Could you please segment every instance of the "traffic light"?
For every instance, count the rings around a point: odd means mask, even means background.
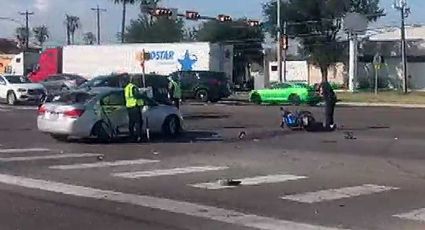
[[[185,15],[186,19],[191,20],[199,20],[201,16],[200,15],[198,12],[192,11],[186,11]]]
[[[284,50],[288,50],[289,46],[289,41],[288,36],[284,34],[283,36],[282,34],[280,45],[281,43],[281,49]]]
[[[218,14],[217,20],[221,22],[231,22],[232,20],[231,16],[220,14],[219,16]]]
[[[149,61],[151,58],[151,56],[149,52],[145,52],[144,50],[141,52],[137,53],[136,59],[141,62],[144,63],[145,61]]]
[[[248,20],[247,23],[250,27],[255,27],[260,26],[260,22],[256,20]]]
[[[152,9],[150,13],[152,16],[159,17],[163,16],[168,17],[174,16],[173,15],[173,13],[171,9],[163,8],[154,8],[156,9]]]

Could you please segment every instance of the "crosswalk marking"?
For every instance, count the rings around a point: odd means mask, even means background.
[[[369,184],[365,184],[365,185],[335,189],[323,190],[314,192],[310,192],[301,194],[289,195],[281,197],[281,199],[289,200],[294,201],[305,203],[313,203],[327,201],[340,199],[358,196],[382,192],[399,189],[395,187],[391,187]]]
[[[27,161],[42,160],[55,159],[74,158],[93,157],[100,156],[101,154],[86,153],[83,153],[79,154],[64,154],[50,155],[40,156],[20,157],[14,157],[4,158],[0,158],[0,162],[18,162]]]
[[[46,152],[51,151],[50,149],[42,148],[22,148],[20,149],[0,149],[0,153],[17,153],[34,152]]]
[[[153,177],[158,176],[173,175],[190,173],[199,172],[211,171],[224,170],[229,168],[227,167],[205,166],[201,166],[203,167],[195,167],[177,168],[160,170],[144,171],[129,172],[117,173],[112,174],[113,176],[127,178],[134,179],[144,177]]]
[[[412,220],[416,221],[425,222],[425,208],[421,209],[414,210],[410,212],[394,215],[394,217],[397,217],[403,219]]]
[[[159,160],[139,159],[135,159],[137,160],[126,160],[109,162],[105,162],[87,163],[80,164],[64,165],[59,165],[51,166],[48,168],[55,169],[65,170],[78,169],[101,168],[106,167],[122,166],[133,165],[138,165],[142,164],[155,163],[159,162]]]
[[[308,178],[304,176],[289,175],[285,174],[278,174],[276,175],[261,176],[248,178],[236,179],[237,181],[241,181],[241,186],[245,186],[256,185],[272,183],[278,183],[287,181],[303,179]],[[198,188],[208,189],[215,190],[222,189],[235,188],[235,186],[229,186],[223,185],[218,181],[216,182],[202,183],[190,185],[190,186]]]
[[[343,230],[341,229],[321,226],[301,223],[277,219],[269,217],[259,216],[221,208],[193,203],[162,198],[125,193],[108,190],[104,190],[44,180],[8,175],[4,174],[0,174],[0,183],[51,192],[78,197],[89,198],[106,201],[110,201],[125,204],[129,204],[141,207],[149,208],[177,214],[183,214],[188,216],[201,218],[255,229],[264,230],[318,230]]]

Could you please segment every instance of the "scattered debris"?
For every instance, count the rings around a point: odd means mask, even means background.
[[[345,207],[345,204],[340,204],[339,207]]]
[[[231,179],[220,179],[219,182],[220,185],[225,186],[239,186],[241,183],[241,181],[239,181]]]
[[[255,142],[259,142],[260,140],[256,138],[252,140]]]
[[[316,210],[314,212],[316,215],[320,213],[318,212],[320,211]]]
[[[60,154],[63,154],[65,152],[62,150],[61,149]]]
[[[348,140],[353,140],[357,139],[353,134],[352,132],[344,132],[345,136],[343,137]]]
[[[159,155],[159,153],[160,152],[156,151],[151,152],[155,155]]]
[[[97,156],[97,159],[100,161],[104,160],[104,155],[101,155]]]
[[[394,140],[398,140],[400,138],[396,137],[395,136]]]
[[[244,139],[246,137],[246,133],[247,132],[243,131],[241,132],[240,132],[238,137],[239,137],[240,140]]]

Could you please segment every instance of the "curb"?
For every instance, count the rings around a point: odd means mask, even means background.
[[[412,108],[425,109],[425,104],[407,104],[389,103],[365,103],[347,102],[340,102],[336,104],[340,106],[345,106],[364,107],[386,107],[405,108]]]

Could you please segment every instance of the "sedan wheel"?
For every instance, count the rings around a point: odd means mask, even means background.
[[[170,137],[175,137],[179,135],[180,131],[180,124],[179,119],[175,116],[169,116],[165,121],[163,126],[163,130],[164,134]]]
[[[301,100],[299,96],[295,94],[291,94],[293,95],[290,95],[288,99],[291,104],[297,106],[301,104]]]
[[[15,105],[16,103],[16,96],[14,92],[9,92],[7,96],[7,103],[10,105]]]

